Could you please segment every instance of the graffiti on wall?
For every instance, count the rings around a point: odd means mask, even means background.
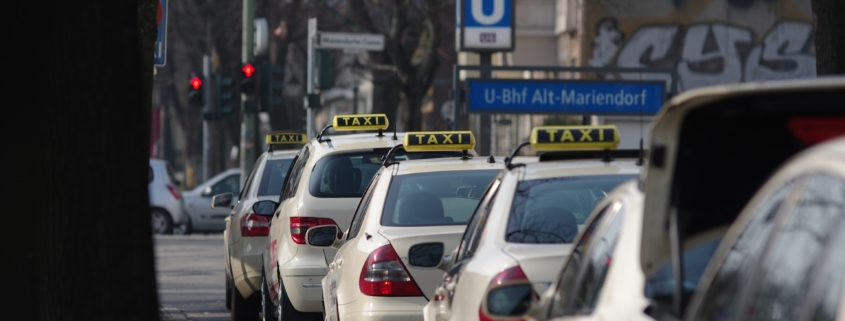
[[[678,77],[676,87],[679,91],[710,85],[750,81],[803,78],[815,78],[815,57],[813,45],[813,25],[807,21],[781,19],[775,20],[764,34],[755,34],[754,29],[731,23],[721,22],[659,23],[637,25],[629,35],[618,27],[619,23],[615,17],[603,17],[596,22],[589,50],[590,56],[585,63],[591,67],[666,68],[674,70]],[[629,74],[605,74],[598,77],[645,80],[661,80],[670,81],[671,76],[667,74]]]

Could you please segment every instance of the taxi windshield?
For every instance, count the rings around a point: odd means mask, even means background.
[[[507,226],[506,241],[514,243],[539,243],[543,244],[570,243],[582,228],[585,221],[594,208],[613,188],[626,181],[637,178],[637,174],[617,174],[615,175],[600,175],[565,177],[532,180],[521,182],[518,186],[514,197],[511,211]]]
[[[375,151],[371,150],[329,155],[317,161],[314,167],[310,180],[309,190],[312,196],[323,198],[360,198],[371,179],[382,166],[381,157],[385,155],[387,151]],[[461,151],[440,151],[407,153],[400,149],[394,155],[395,161],[402,161],[414,159],[453,157],[461,157]]]
[[[488,186],[500,170],[466,170],[462,171],[449,171],[403,175],[394,177],[389,188],[381,222],[383,226],[423,226],[446,225],[465,225],[471,217],[481,197]]]
[[[257,193],[258,196],[274,196],[280,194],[289,168],[291,165],[292,159],[275,159],[273,160],[268,160],[265,166],[264,171]]]

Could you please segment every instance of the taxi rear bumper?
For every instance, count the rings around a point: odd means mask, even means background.
[[[411,297],[378,297],[361,295],[357,300],[344,305],[338,306],[339,310],[340,320],[346,321],[361,320],[402,321],[423,321],[423,309],[428,302],[425,297],[421,296]]]
[[[324,265],[319,265],[320,261],[312,262],[318,264],[303,265],[309,263],[295,260],[284,266],[279,269],[284,288],[291,303],[296,310],[303,312],[321,312],[323,307],[322,304],[322,280],[329,271],[324,260],[322,257],[319,258]],[[301,263],[299,264],[289,264],[293,262]]]

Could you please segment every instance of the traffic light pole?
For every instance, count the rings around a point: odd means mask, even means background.
[[[242,116],[241,120],[240,155],[241,183],[242,188],[246,177],[251,173],[253,165],[257,158],[256,151],[256,108],[254,99],[241,92],[241,106]],[[255,0],[243,0],[242,25],[242,63],[246,64],[254,60],[254,36]]]
[[[307,77],[306,84],[307,94],[305,99],[306,113],[306,131],[308,139],[315,137],[314,120],[313,109],[317,106],[311,106],[308,97],[314,94],[315,86],[314,87],[315,51],[315,47],[314,43],[317,36],[317,17],[311,17],[308,21],[307,52]]]
[[[202,148],[202,182],[206,182],[209,178],[210,146],[210,135],[209,120],[204,117],[202,124],[202,133],[203,137]],[[203,76],[207,83],[212,82],[211,67],[211,58],[207,55],[203,55]],[[203,111],[207,112],[211,111],[211,86],[207,84],[203,87],[204,104]]]

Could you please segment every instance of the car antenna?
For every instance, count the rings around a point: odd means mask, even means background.
[[[397,144],[389,150],[386,154],[382,156],[382,164],[385,168],[393,164],[397,164],[400,162],[393,160],[395,161],[390,161],[391,157],[395,154],[396,150],[400,149],[404,149],[404,148],[403,144]]]
[[[523,166],[526,164],[512,164],[513,160],[516,156],[520,149],[524,147],[525,146],[530,145],[530,142],[523,142],[515,148],[512,152],[510,156],[505,158],[505,164],[507,169],[509,170],[519,166]]]
[[[397,110],[395,114],[394,115],[394,121],[393,119],[394,124],[394,128],[392,140],[398,140],[397,133],[398,123],[396,123],[396,114],[398,114],[398,110]],[[380,133],[382,132],[380,131],[379,131]],[[398,109],[398,106],[397,108]]]
[[[316,137],[319,143],[325,142],[329,142],[332,140],[329,138],[323,138],[323,136],[325,133],[329,128],[333,128],[333,124],[329,124],[325,126]]]

